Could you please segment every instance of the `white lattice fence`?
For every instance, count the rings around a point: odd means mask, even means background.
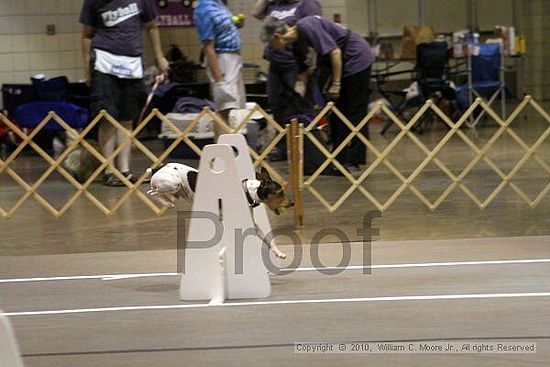
[[[329,212],[334,212],[346,202],[354,192],[358,191],[380,211],[386,210],[408,189],[427,207],[431,210],[438,208],[455,189],[459,188],[481,209],[486,208],[507,185],[532,208],[536,207],[550,190],[550,166],[537,154],[550,133],[550,117],[539,104],[527,95],[505,121],[479,97],[455,123],[429,99],[408,122],[404,122],[386,106],[380,103],[373,109],[355,126],[331,103],[308,125],[303,130],[303,139],[309,139],[322,153],[327,159],[311,176],[301,181],[301,186],[309,191]],[[376,156],[372,163],[367,166],[358,177],[353,177],[336,157],[355,136]],[[334,113],[350,130],[348,137],[337,147],[330,151],[311,133],[319,121],[329,113]],[[384,149],[380,150],[361,133],[362,128],[370,121],[372,117],[382,112],[399,127],[400,131]],[[524,110],[530,105],[547,124],[545,130],[531,146],[527,144],[510,125]],[[523,156],[507,174],[488,156],[496,141],[505,133],[523,149]],[[548,182],[535,198],[531,198],[512,180],[531,157],[539,164]],[[400,181],[400,185],[386,201],[381,202],[361,184],[382,164]],[[458,174],[453,173],[451,169],[437,157],[441,150],[454,136],[458,136],[474,154],[474,158],[466,164],[465,168]],[[447,177],[451,182],[435,201],[431,201],[415,186],[415,181],[431,162],[435,164]],[[461,129],[479,107],[498,124],[498,128],[492,137],[480,147]],[[500,182],[485,199],[479,198],[464,182],[466,177],[481,160],[500,178]],[[350,187],[334,202],[330,203],[322,192],[313,186],[323,171],[331,164],[340,171],[342,176],[350,183]],[[434,148],[430,149],[411,129],[428,114],[433,114],[447,125],[449,130]],[[405,136],[424,153],[425,157],[410,174],[402,173],[388,156],[404,142]]]
[[[260,153],[250,150],[255,166],[265,166],[274,178],[286,188],[289,184],[277,170],[266,161],[266,157],[282,139],[288,136],[293,161],[290,180],[296,197],[300,197],[301,189],[306,189],[330,212],[334,212],[346,202],[355,191],[359,192],[380,211],[387,210],[408,189],[429,209],[435,210],[458,188],[481,209],[487,207],[505,187],[509,186],[516,195],[533,208],[542,201],[550,190],[550,165],[540,157],[540,149],[550,134],[550,118],[547,112],[528,95],[508,117],[504,120],[481,99],[477,99],[455,123],[430,101],[426,102],[408,122],[404,122],[383,104],[378,104],[356,127],[330,102],[311,123],[299,129],[296,125],[292,135],[288,133],[289,127],[283,128],[257,105],[233,130],[225,125],[215,113],[206,108],[182,131],[155,109],[131,132],[103,110],[80,134],[52,112],[28,134],[1,114],[0,118],[22,141],[5,160],[0,159],[0,174],[8,174],[26,192],[9,208],[0,208],[0,215],[5,219],[12,217],[31,196],[55,217],[61,217],[82,195],[107,216],[115,213],[132,195],[136,196],[157,215],[163,213],[164,209],[157,207],[139,188],[145,179],[145,174],[133,185],[110,162],[126,144],[132,144],[151,161],[150,167],[154,167],[165,161],[178,144],[185,143],[200,157],[201,150],[188,135],[206,114],[228,133],[240,131],[254,113],[260,113],[277,132],[273,141]],[[84,139],[102,119],[125,133],[126,139],[109,157],[105,157]],[[341,144],[330,151],[311,133],[321,119],[330,113],[334,113],[350,129],[350,134]],[[138,135],[155,116],[177,134],[175,139],[158,157],[137,139]],[[354,137],[358,138],[374,156],[372,162],[356,177],[348,172],[336,157]],[[384,148],[379,149],[360,132],[375,114],[383,113],[397,125],[400,131]],[[63,152],[55,159],[41,148],[33,139],[51,121],[56,121],[73,139]],[[124,183],[126,190],[110,208],[89,190],[90,186],[106,167],[110,167],[114,175]],[[79,145],[99,161],[100,165],[84,183],[79,183],[62,165],[65,158]],[[26,147],[30,147],[49,164],[47,170],[33,183],[27,182],[10,166]],[[54,171],[59,172],[76,191],[61,208],[56,208],[37,191]],[[466,122],[479,107],[497,123],[497,129],[487,142],[478,146],[463,129]],[[523,155],[507,174],[488,156],[498,139],[505,135],[509,137],[521,148]],[[337,168],[350,186],[334,203],[330,203],[322,191],[312,186],[330,164]],[[510,125],[529,105],[545,122],[545,129],[530,146]],[[486,164],[499,178],[499,183],[483,200],[464,183],[465,179],[479,162]],[[399,185],[385,201],[378,200],[362,183],[380,166],[387,168],[399,181]],[[457,137],[470,149],[474,156],[459,173],[455,173],[437,156],[453,137]],[[420,174],[426,170],[429,164],[435,164],[451,182],[435,200],[430,200],[415,184]],[[513,180],[529,159],[534,159],[548,183],[533,199]],[[412,130],[413,126],[428,114],[434,114],[450,128],[433,148],[429,148]],[[411,172],[402,172],[389,155],[405,142],[405,138],[421,150],[424,156],[419,164]],[[304,139],[308,139],[327,157],[323,164],[309,177],[304,177],[302,168]],[[303,210],[299,204],[297,210],[300,218]]]
[[[131,131],[125,128],[115,119],[105,111],[101,111],[87,126],[83,131],[78,132],[61,119],[55,112],[51,112],[28,134],[7,118],[0,114],[0,121],[10,128],[21,141],[12,153],[4,160],[0,159],[0,174],[4,173],[11,177],[15,182],[25,190],[24,194],[9,208],[0,207],[0,216],[5,219],[11,218],[29,198],[33,198],[56,218],[61,217],[71,208],[80,196],[84,196],[98,209],[106,215],[113,215],[132,195],[136,196],[157,215],[162,214],[165,209],[159,207],[144,193],[139,188],[146,178],[146,172],[133,184],[115,167],[110,162],[126,145],[132,144],[144,154],[151,162],[150,166],[155,167],[166,161],[171,152],[181,143],[188,145],[199,157],[203,151],[187,136],[206,114],[217,124],[223,127],[227,133],[234,133],[240,131],[254,113],[260,113],[277,132],[273,141],[259,154],[250,148],[255,167],[262,166],[266,167],[274,179],[286,187],[288,183],[277,170],[272,167],[265,159],[281,139],[286,136],[286,129],[282,127],[276,122],[261,107],[257,106],[234,128],[229,128],[215,113],[206,107],[183,131],[174,125],[168,118],[155,109]],[[176,138],[164,151],[161,155],[157,156],[136,137],[154,117],[158,118],[176,134]],[[85,139],[95,126],[99,123],[111,123],[119,131],[123,131],[126,138],[109,157],[105,157]],[[108,166],[114,175],[122,181],[126,189],[113,206],[109,207],[89,190],[90,186]],[[42,148],[33,140],[44,128],[50,121],[55,121],[72,139],[63,152],[55,159]],[[63,166],[63,162],[71,152],[79,146],[99,161],[100,165],[85,182],[79,183]],[[61,208],[56,208],[37,191],[40,187],[55,170],[77,191],[66,202]],[[20,155],[24,149],[29,147],[48,163],[48,168],[35,182],[29,183],[10,166]]]

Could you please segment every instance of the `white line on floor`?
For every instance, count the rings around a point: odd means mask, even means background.
[[[429,267],[461,266],[486,265],[522,264],[543,263],[550,263],[550,259],[527,259],[523,260],[497,260],[475,261],[447,262],[419,263],[391,264],[385,264],[368,266],[360,265],[353,265],[341,267],[323,267],[322,270],[348,270],[377,269],[391,269],[406,268]],[[318,271],[318,269],[314,267],[305,267],[301,268],[286,268],[279,270],[282,272],[299,272]]]
[[[280,270],[284,273],[293,272],[301,272],[325,270],[344,270],[381,269],[394,269],[405,268],[428,267],[461,266],[488,265],[532,264],[543,263],[550,263],[550,259],[526,259],[522,260],[495,260],[473,261],[454,262],[428,263],[388,264],[384,264],[368,266],[358,265],[353,265],[345,267],[330,267],[316,268],[312,267],[296,268],[284,268]],[[163,273],[159,272],[157,273],[142,273],[120,274],[94,275],[72,276],[43,277],[29,278],[12,278],[0,279],[0,284],[5,283],[37,282],[50,281],[93,280],[98,279],[106,281],[128,279],[133,278],[152,277],[175,276],[179,273],[171,272],[167,272]]]
[[[11,312],[0,313],[0,314],[8,317],[58,315],[125,311],[145,311],[158,310],[191,309],[221,307],[265,306],[286,305],[315,304],[346,303],[379,302],[414,301],[449,300],[480,299],[495,299],[514,298],[537,297],[550,297],[550,292],[542,292],[540,293],[505,293],[483,294],[462,294],[440,295],[398,296],[355,298],[322,299],[310,300],[291,300],[269,301],[236,302],[232,303],[212,304],[208,303],[192,304],[161,305],[143,306],[106,307],[100,308],[73,309],[41,311]]]
[[[0,279],[0,283],[36,282],[49,281],[61,281],[84,280],[94,280],[99,279],[108,281],[109,280],[114,280],[131,278],[150,277],[171,276],[175,276],[178,274],[174,272],[170,273],[162,273],[147,273],[119,274],[97,275],[68,276],[45,277],[25,278],[14,278]]]

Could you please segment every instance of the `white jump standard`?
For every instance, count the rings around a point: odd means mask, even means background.
[[[266,265],[262,257],[263,240],[257,233],[267,234],[272,232],[264,206],[248,201],[256,195],[243,189],[243,183],[252,189],[256,186],[259,191],[264,182],[253,184],[255,174],[244,137],[240,135],[225,135],[219,138],[220,144],[206,146],[202,153],[197,177],[188,235],[186,240],[184,266],[180,287],[180,299],[185,300],[210,300],[214,303],[221,303],[224,299],[251,298],[264,298],[270,295],[271,288]],[[278,257],[285,257],[274,245],[269,246]],[[247,180],[251,181],[252,186],[246,184]],[[234,149],[239,153],[235,158]],[[285,207],[291,206],[288,201]]]
[[[0,366],[4,367],[22,367],[24,366],[21,358],[19,348],[13,330],[9,321],[7,317],[3,315],[2,309],[0,311]]]

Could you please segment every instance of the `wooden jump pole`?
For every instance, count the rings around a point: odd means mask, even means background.
[[[303,169],[301,154],[301,150],[300,128],[297,119],[293,118],[290,124],[286,125],[287,131],[287,154],[289,166],[289,180],[294,199],[294,210],[295,226],[303,226],[303,203],[301,181]]]

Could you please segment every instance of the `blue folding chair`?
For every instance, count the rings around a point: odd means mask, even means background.
[[[506,98],[512,95],[506,86],[504,76],[503,57],[500,44],[480,44],[480,45],[470,45],[470,51],[475,47],[479,47],[478,51],[475,56],[471,51],[468,57],[468,83],[457,88],[457,101],[460,107],[464,112],[473,102],[474,98],[483,98],[489,106],[499,97],[501,101],[501,116],[504,120],[506,113]],[[485,110],[483,110],[476,116],[471,116],[470,120],[466,122],[467,127],[474,128],[485,114]]]
[[[60,76],[49,79],[39,78],[31,78],[32,83],[35,96],[35,101],[19,105],[15,110],[14,114],[17,121],[22,127],[33,129],[47,116],[50,111],[54,112],[71,127],[75,129],[82,129],[88,124],[88,110],[70,102],[69,101],[69,83],[66,76]],[[35,142],[44,149],[49,150],[56,147],[55,140],[61,145],[65,145],[66,137],[66,132],[56,121],[52,119],[44,127],[44,129],[35,136]]]
[[[76,129],[82,129],[87,125],[88,119],[88,112],[83,108],[68,102],[46,102],[41,101],[37,102],[32,102],[20,105],[16,108],[15,117],[18,123],[23,127],[34,128],[47,116],[50,111],[54,112],[70,126]],[[52,119],[45,125],[44,129],[49,130],[65,130],[56,121]]]
[[[88,114],[87,110],[68,102],[40,102],[32,102],[23,104],[17,107],[15,111],[15,117],[20,126],[32,129],[36,128],[43,119],[47,116],[50,111],[54,112],[71,127],[75,129],[82,129],[88,124]],[[66,132],[64,128],[58,124],[55,120],[51,119],[35,137],[33,140],[43,149],[47,151],[51,151],[55,154],[59,153],[65,144],[66,136]]]

